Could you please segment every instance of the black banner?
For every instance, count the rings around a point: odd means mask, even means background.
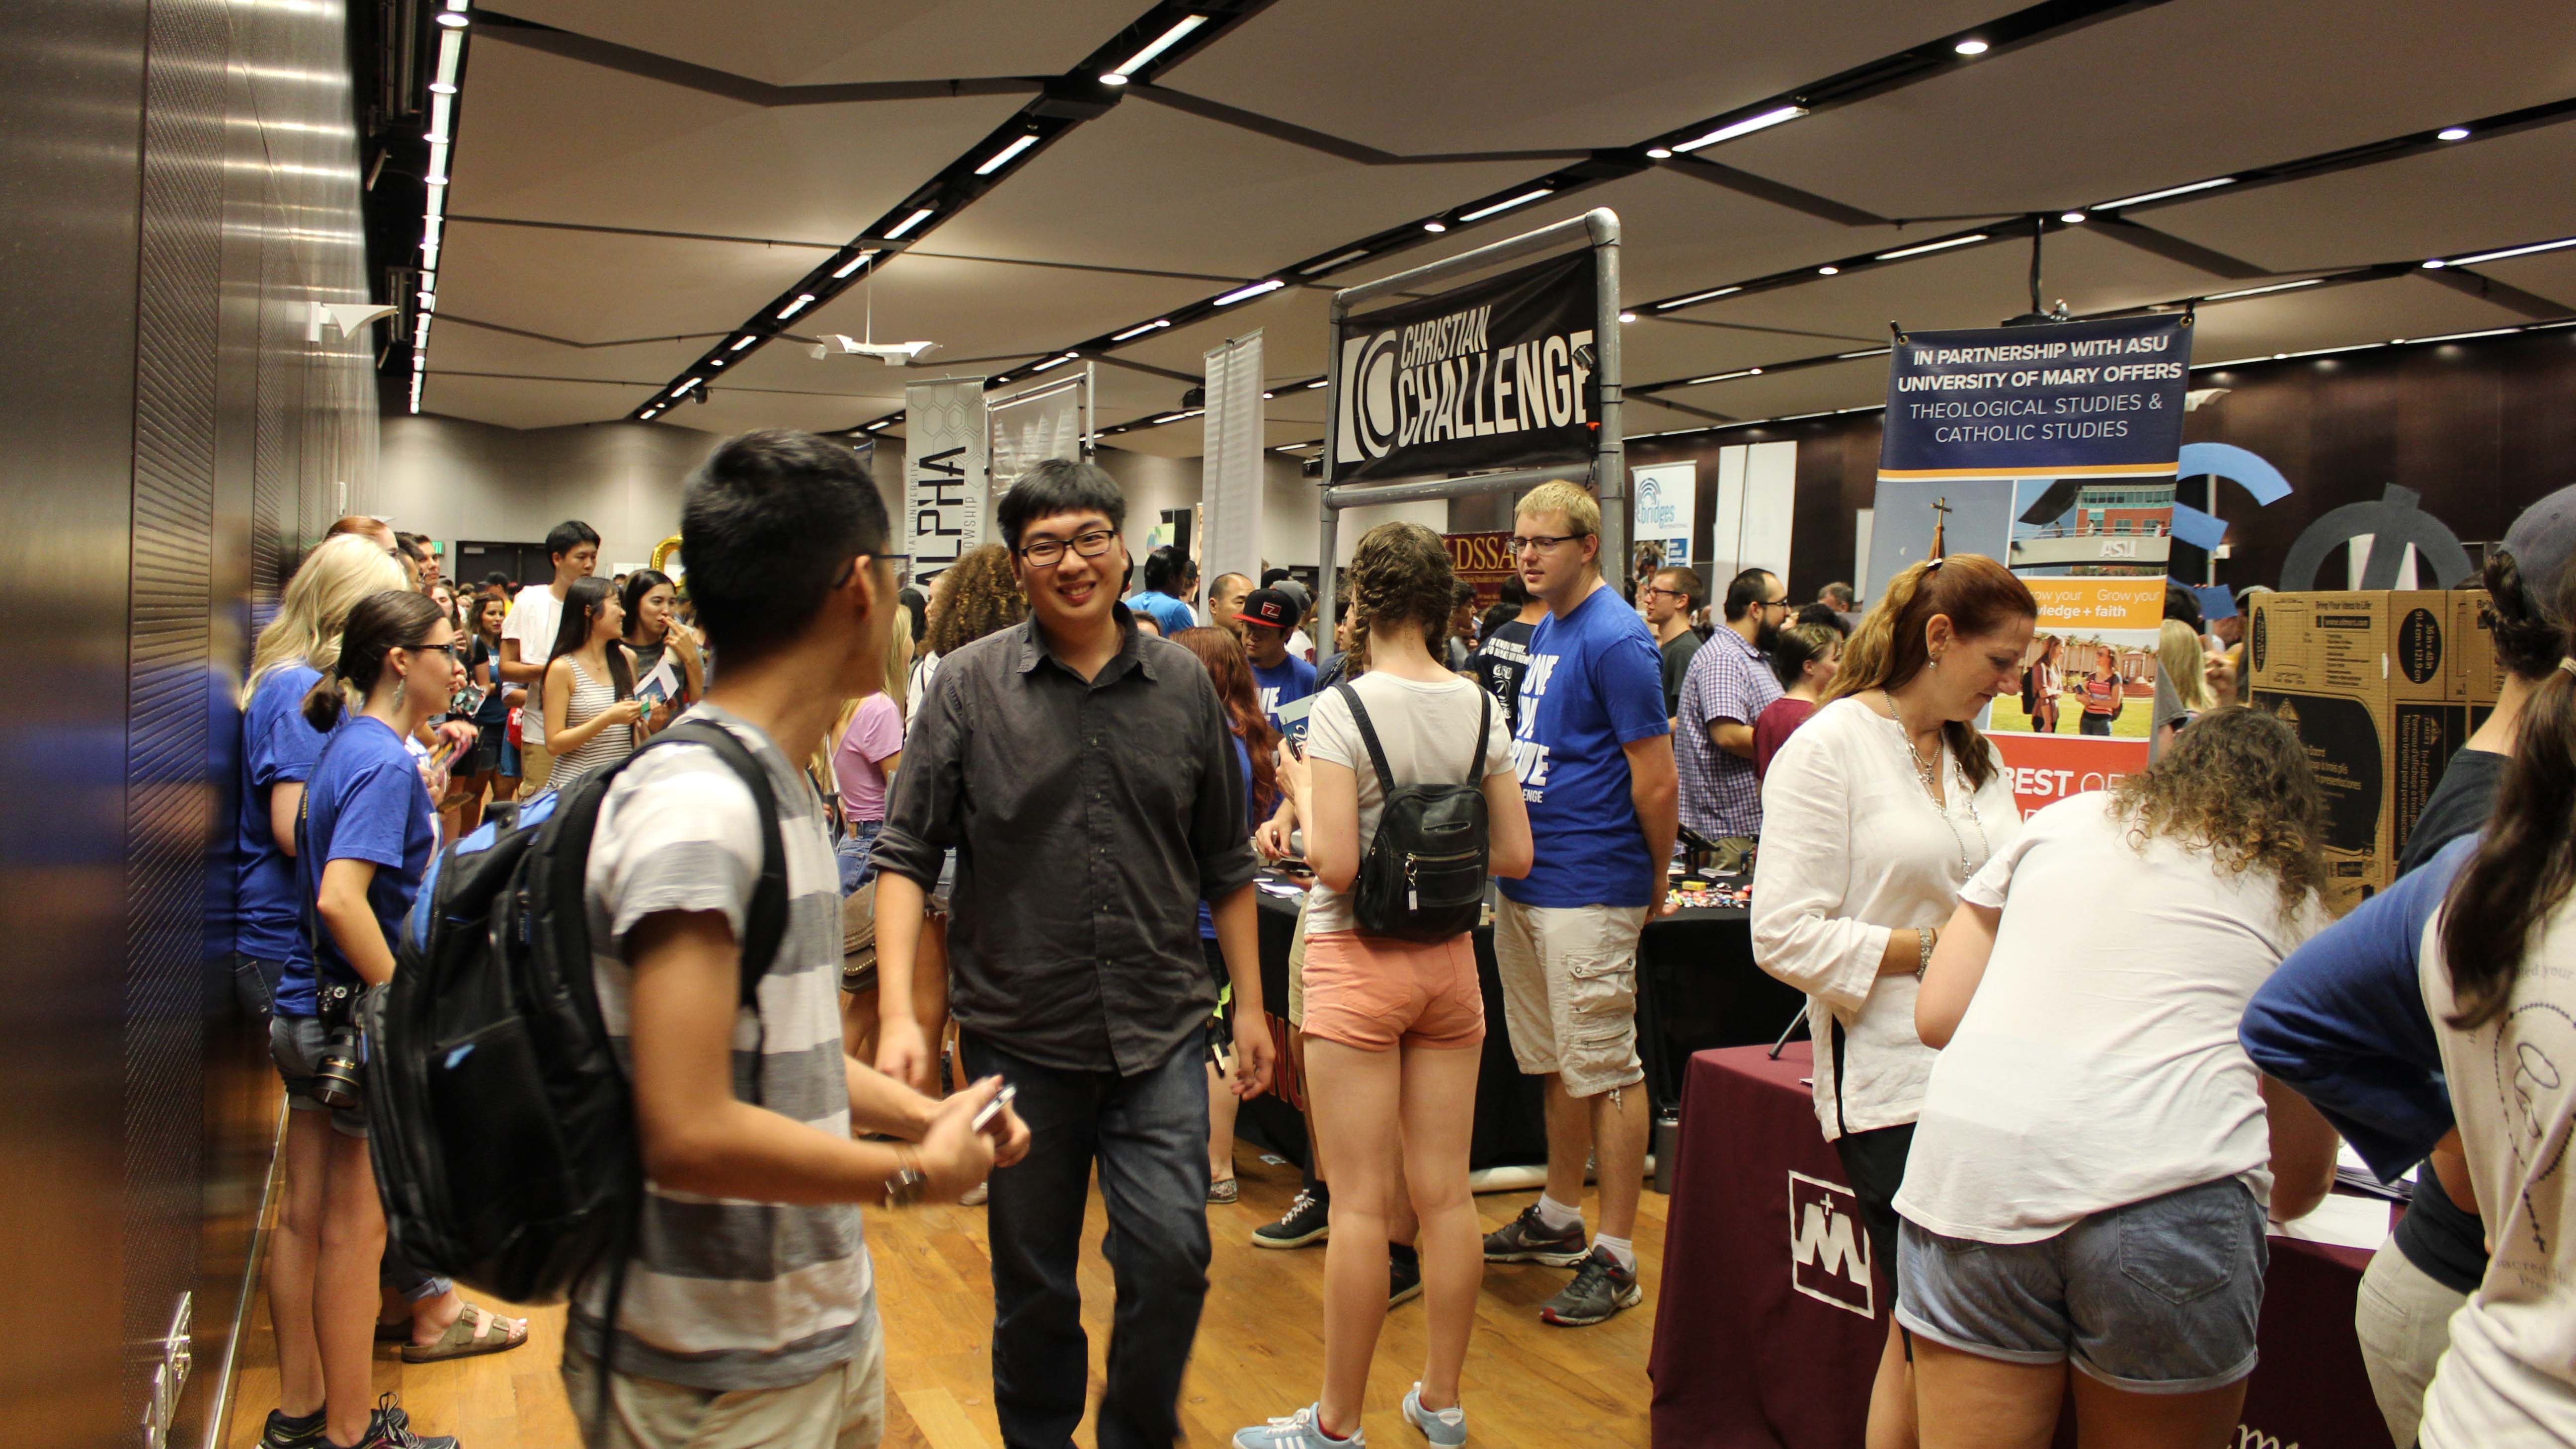
[[[2172,477],[2178,465],[2191,338],[2184,318],[2166,314],[2018,327],[1909,334],[1896,343],[1892,360],[1879,477],[1882,481],[2012,478]]]
[[[1585,462],[1593,455],[1596,431],[1595,256],[1589,247],[1450,292],[1349,318],[1338,332],[1342,380],[1336,404],[1333,482],[1367,481]]]

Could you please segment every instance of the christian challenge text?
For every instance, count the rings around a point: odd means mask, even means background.
[[[1395,447],[1589,423],[1585,392],[1590,370],[1583,362],[1594,333],[1586,329],[1497,350],[1471,353],[1425,365],[1400,367],[1394,375]]]

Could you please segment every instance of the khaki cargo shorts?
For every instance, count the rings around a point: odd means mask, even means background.
[[[1505,1010],[1505,1025],[1517,1063],[1525,1075],[1557,1074],[1570,1097],[1587,1098],[1639,1083],[1643,1078],[1636,1033],[1636,948],[1650,908],[1598,906],[1560,908],[1527,906],[1503,897],[1495,908],[1494,945]]]

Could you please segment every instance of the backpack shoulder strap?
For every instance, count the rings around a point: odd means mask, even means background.
[[[1350,682],[1342,681],[1333,686],[1336,693],[1345,701],[1361,734],[1384,795],[1391,798],[1397,787],[1370,718]]]
[[[738,738],[721,725],[701,720],[686,720],[667,728],[655,741],[695,743],[711,748],[740,778],[753,796],[763,831],[763,861],[746,920],[746,937],[741,955],[741,1001],[747,1005],[755,1005],[759,981],[774,964],[786,933],[787,891],[782,818],[775,790],[764,766]]]
[[[1481,790],[1488,753],[1488,741],[1490,730],[1490,714],[1493,701],[1491,693],[1479,685],[1475,689],[1480,701],[1480,714],[1470,778],[1467,783],[1470,788]]]

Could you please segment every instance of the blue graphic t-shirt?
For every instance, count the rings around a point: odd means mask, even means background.
[[[1291,653],[1278,667],[1266,669],[1256,665],[1252,666],[1259,706],[1275,731],[1282,728],[1278,714],[1279,708],[1316,693],[1317,667]]]
[[[1255,815],[1256,806],[1249,751],[1241,737],[1234,737],[1233,742],[1238,772],[1242,782],[1246,830],[1247,835],[1260,824],[1260,818]],[[1204,942],[1217,940],[1210,904],[1203,898],[1199,907],[1200,936]]]
[[[1647,906],[1656,896],[1661,864],[1652,861],[1633,803],[1625,744],[1670,732],[1663,706],[1661,654],[1642,619],[1611,589],[1601,586],[1562,619],[1552,613],[1538,622],[1530,642],[1512,754],[1535,838],[1543,844],[1527,877],[1499,882],[1503,894],[1525,906]]]
[[[308,782],[327,738],[310,727],[301,715],[300,704],[321,675],[300,663],[273,670],[258,684],[243,714],[240,787],[235,840],[236,918],[234,949],[253,958],[302,968],[302,996],[282,995],[276,1007],[289,1015],[313,1014],[309,951],[293,861],[272,834],[270,806],[275,786]]]
[[[307,787],[306,852],[297,862],[299,888],[316,898],[323,867],[333,860],[362,860],[378,866],[367,890],[371,910],[389,945],[397,939],[398,924],[416,897],[436,839],[429,798],[415,758],[391,726],[371,717],[357,716],[339,727]],[[356,983],[360,978],[343,957],[327,926],[319,928],[318,963],[288,969],[280,999],[280,1011],[311,1014],[317,978],[333,983]],[[299,997],[305,1003],[300,1011],[288,1004]]]

